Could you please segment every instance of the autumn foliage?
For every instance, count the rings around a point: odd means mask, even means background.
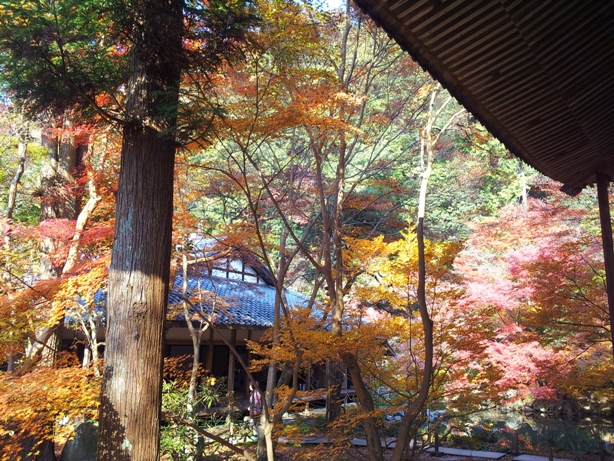
[[[275,325],[259,342],[248,342],[252,373],[267,373],[265,414],[269,460],[284,412],[327,392],[330,436],[336,443],[322,457],[340,455],[359,430],[368,435],[371,459],[382,459],[379,438],[399,431],[414,403],[428,389],[425,406],[406,418],[404,431],[415,440],[427,440],[424,423],[438,410],[460,420],[472,412],[501,405],[513,408],[565,399],[608,405],[614,400],[612,344],[601,243],[590,190],[577,200],[563,197],[555,184],[526,170],[373,23],[353,8],[346,14],[324,12],[307,3],[256,1],[258,20],[246,11],[242,20],[254,24],[244,32],[225,22],[217,33],[206,35],[225,9],[224,2],[206,2],[214,14],[210,19],[192,5],[185,9],[183,49],[181,81],[180,107],[162,111],[146,123],[168,122],[155,142],[172,133],[171,151],[176,147],[173,238],[177,261],[191,252],[191,234],[216,239],[218,259],[238,257],[261,267],[278,290]],[[35,122],[45,125],[40,145],[27,135],[30,122],[8,113],[8,101],[0,110],[0,157],[13,174],[0,174],[1,194],[20,186],[17,207],[0,220],[0,360],[8,370],[0,372],[0,427],[1,461],[50,439],[63,443],[80,421],[97,419],[100,359],[104,339],[96,335],[104,327],[122,138],[117,130],[102,121],[122,122],[129,46],[121,45],[122,34],[136,24],[130,16],[120,22],[114,11],[100,11],[94,2],[73,2],[76,7],[59,13],[113,23],[109,37],[96,24],[81,23],[95,39],[87,43],[76,30],[55,30],[31,52],[39,53],[46,41],[67,34],[67,63],[80,62],[90,45],[99,57],[84,71],[68,66],[75,91],[58,88],[45,94],[41,74],[7,67],[19,85],[13,93],[44,105],[61,96],[64,100],[50,118]],[[26,2],[27,18],[10,15],[0,6],[0,19],[6,26],[28,20],[47,25],[51,17],[35,15],[34,3]],[[196,363],[193,374],[179,365],[164,375],[177,386],[196,381],[202,371]],[[329,372],[319,389],[302,390],[297,384],[317,368]],[[61,172],[56,154],[76,153],[79,146],[78,168]],[[424,239],[425,306],[420,295],[418,235]],[[350,382],[360,404],[341,409],[341,386]],[[289,305],[282,292],[289,286],[305,295],[303,305]],[[64,353],[53,363],[60,348],[86,350],[81,365]],[[48,346],[64,327],[73,344]],[[169,316],[185,315],[183,303],[169,309]],[[216,326],[194,313],[203,330]],[[37,178],[55,167],[47,185]],[[216,45],[227,47],[228,56],[216,56]],[[79,101],[90,104],[85,112],[75,110]],[[433,351],[432,371],[426,357]]]
[[[491,338],[488,353],[490,364],[506,370],[505,376],[494,384],[508,390],[506,395],[513,400],[554,399],[566,397],[593,399],[609,398],[609,383],[613,370],[608,356],[611,349],[602,252],[598,230],[590,209],[580,207],[554,190],[549,182],[540,187],[544,196],[540,199],[530,199],[526,206],[510,206],[503,210],[498,219],[478,225],[459,259],[458,271],[466,278],[469,298],[474,306],[488,306],[496,313],[493,319],[497,327],[497,334]]]
[[[74,430],[79,423],[97,418],[100,381],[94,377],[93,369],[85,370],[71,358],[67,356],[64,362],[59,361],[55,368],[40,368],[22,376],[15,374],[0,373],[0,459],[4,461],[25,458],[29,447],[34,453],[44,440],[55,440],[60,445],[74,435]]]

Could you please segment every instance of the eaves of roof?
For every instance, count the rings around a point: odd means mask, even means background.
[[[371,17],[425,69],[444,85],[469,111],[516,155],[541,172],[562,183],[564,192],[574,195],[596,181],[595,172],[602,171],[614,179],[614,29],[614,0],[587,1],[499,0],[354,0],[355,4]]]

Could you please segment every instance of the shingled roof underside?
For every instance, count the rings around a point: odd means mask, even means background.
[[[503,0],[354,0],[359,7],[367,13],[444,86],[515,154],[548,176],[563,183],[566,192],[574,194],[595,181],[595,172],[602,171],[614,178],[614,34],[614,0],[587,1]]]

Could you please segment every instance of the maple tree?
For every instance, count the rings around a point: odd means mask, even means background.
[[[87,148],[86,144],[91,134],[91,126],[69,126],[65,115],[58,120],[52,120],[52,127],[43,129],[41,135],[41,144],[47,148],[48,155],[43,162],[40,173],[40,189],[33,195],[39,199],[41,221],[50,221],[46,224],[51,228],[53,220],[76,220],[79,215],[82,229],[92,210],[80,208],[84,193],[80,176],[84,171],[83,157]],[[33,361],[40,357],[44,364],[51,366],[61,346],[62,318],[59,317],[56,323],[37,330],[35,339],[26,352],[27,360]],[[63,270],[56,254],[64,252],[61,247],[64,243],[57,240],[53,235],[41,235],[39,266],[37,277],[42,280],[56,279],[62,275]],[[76,255],[79,243],[77,238],[73,246],[73,255]]]
[[[611,367],[604,358],[610,353],[611,343],[599,233],[589,207],[563,198],[552,183],[535,184],[529,194],[540,198],[529,198],[526,205],[510,206],[502,211],[500,217],[477,225],[456,267],[468,281],[468,294],[474,306],[492,306],[497,312],[498,334],[492,338],[489,348],[490,363],[510,370],[504,380],[492,384],[503,389],[512,389],[512,400],[595,395],[608,392],[605,382],[611,374]],[[599,374],[603,379],[594,379]]]
[[[441,409],[444,400],[447,414],[461,416],[481,407],[486,402],[497,402],[496,392],[488,383],[499,375],[500,370],[493,369],[476,373],[472,363],[487,357],[487,341],[493,332],[494,324],[488,320],[488,309],[467,309],[463,280],[454,271],[454,261],[463,245],[459,243],[441,243],[425,240],[425,277],[424,293],[432,329],[429,334],[419,307],[418,289],[420,285],[419,252],[416,232],[407,232],[394,242],[386,242],[382,237],[369,241],[349,240],[347,257],[353,265],[363,270],[350,296],[360,315],[353,313],[355,334],[362,339],[354,343],[364,351],[360,354],[372,390],[377,390],[379,411],[387,415],[412,413],[410,424],[404,425],[405,416],[399,418],[397,431],[406,430],[414,439],[423,421],[422,405],[426,404],[432,410]],[[393,350],[393,354],[373,353],[377,340],[383,348],[382,338],[386,338],[387,346]],[[420,402],[419,394],[424,393],[424,377],[427,373],[429,392],[424,402]],[[428,364],[427,348],[432,348],[432,364]],[[370,343],[363,340],[364,335],[372,338]]]
[[[87,165],[84,176],[88,177],[89,187],[88,202],[81,212],[77,220],[58,219],[52,220],[43,220],[38,226],[20,227],[7,236],[5,248],[6,258],[12,263],[3,265],[4,292],[10,304],[12,298],[30,292],[26,297],[38,296],[44,298],[47,290],[54,285],[54,279],[38,278],[37,258],[29,256],[30,260],[21,269],[17,269],[18,265],[23,264],[23,251],[46,239],[53,239],[56,243],[56,251],[51,254],[53,265],[60,267],[65,280],[56,280],[59,287],[70,277],[83,275],[80,265],[99,256],[99,250],[92,249],[104,247],[104,235],[108,233],[109,223],[97,217],[97,224],[86,230],[86,223],[92,218],[96,205],[103,194],[111,204],[112,191],[99,184],[101,191],[96,193],[96,186],[101,177],[113,171],[104,159],[111,153],[108,148],[99,149],[99,142],[92,138],[92,148],[84,157],[84,165]],[[38,316],[44,322],[44,309],[28,312],[29,316]],[[39,350],[34,350],[27,356],[27,360],[31,360],[43,346],[42,342],[38,342]],[[37,283],[41,279],[48,288],[37,288]],[[15,302],[13,307],[18,311],[24,307]],[[51,323],[48,328],[52,330],[56,327]]]
[[[113,206],[114,174],[114,154],[118,152],[117,145],[108,142],[108,133],[98,132],[89,138],[89,148],[83,158],[84,178],[89,184],[86,203],[77,220],[59,219],[46,219],[36,226],[22,226],[14,228],[3,255],[12,260],[11,266],[3,265],[3,295],[0,299],[0,322],[3,328],[0,349],[3,357],[18,357],[13,376],[9,374],[1,379],[7,386],[7,400],[3,401],[3,413],[8,416],[1,424],[4,437],[8,437],[6,447],[9,451],[21,444],[23,450],[37,450],[41,443],[51,440],[61,443],[69,436],[83,417],[91,418],[97,411],[100,386],[98,363],[94,362],[100,345],[96,334],[99,327],[95,320],[100,314],[100,308],[94,299],[106,282],[112,231],[112,216],[108,208]],[[36,365],[44,350],[54,346],[41,342],[40,331],[54,332],[58,325],[76,329],[85,334],[86,341],[84,363],[88,370],[80,369],[74,359],[67,370],[63,361],[44,371]],[[56,249],[50,256],[54,265],[61,268],[61,277],[47,279],[38,277],[37,249],[43,239],[53,239]],[[46,399],[31,400],[19,398],[14,395],[21,386],[26,393],[32,394],[28,389],[45,383],[42,389],[54,389]],[[76,399],[72,407],[64,398],[73,392],[83,392],[83,399]],[[29,249],[30,261],[25,260],[25,267],[19,267],[25,249]],[[60,431],[54,429],[55,419],[63,421]],[[100,208],[96,206],[104,198],[106,204]],[[27,414],[39,415],[28,420]],[[87,356],[94,358],[93,367]]]

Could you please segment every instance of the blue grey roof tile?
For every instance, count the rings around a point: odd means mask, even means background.
[[[267,328],[273,326],[274,318],[274,307],[276,291],[274,287],[268,285],[243,282],[237,280],[206,276],[200,276],[200,288],[198,278],[189,276],[187,296],[194,305],[196,309],[200,309],[199,299],[202,299],[203,311],[207,314],[211,314],[212,306],[216,306],[213,319],[216,325],[223,326]],[[177,276],[172,290],[169,296],[169,305],[180,303],[183,299],[176,294],[182,294],[183,276]],[[286,299],[290,305],[301,304],[306,304],[307,298],[293,290],[286,290]],[[178,315],[176,320],[184,321],[183,315]]]

